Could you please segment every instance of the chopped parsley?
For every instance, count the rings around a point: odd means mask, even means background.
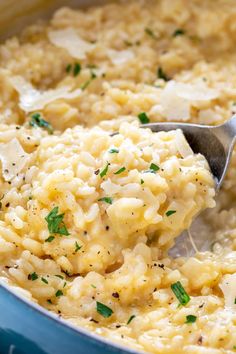
[[[57,277],[61,279],[63,279],[65,278],[61,275],[54,275]]]
[[[176,297],[179,301],[180,305],[186,305],[190,301],[190,297],[185,290],[179,280],[175,283],[171,284],[171,288]]]
[[[236,350],[236,345],[235,346],[234,344],[233,349]]]
[[[159,79],[163,79],[165,81],[169,81],[169,78],[168,77],[161,67],[160,66],[157,70],[157,76]]]
[[[121,168],[115,172],[113,173],[116,175],[120,174],[126,170],[126,169],[127,168],[123,167]]]
[[[236,304],[236,299],[235,297],[234,304]]]
[[[52,236],[50,236],[44,241],[47,242],[52,242],[55,238],[55,237],[51,235]]]
[[[197,316],[193,315],[187,315],[186,318],[186,322],[184,323],[188,324],[191,323],[195,323],[197,319]]]
[[[47,301],[49,304],[53,304],[52,303],[51,299],[47,299]]]
[[[136,316],[135,315],[131,315],[127,322],[127,325],[131,323],[131,322]]]
[[[115,148],[111,148],[108,152],[112,154],[117,153],[119,153],[119,149]]]
[[[48,229],[51,235],[52,234],[56,234],[68,236],[69,234],[69,233],[64,223],[63,219],[64,217],[64,213],[62,214],[58,214],[59,208],[60,207],[54,207],[45,219],[47,221],[48,225]]]
[[[102,178],[107,174],[109,165],[111,164],[107,163],[105,167],[104,167],[100,173],[100,177]]]
[[[63,292],[61,290],[57,290],[57,292],[55,294],[56,298],[57,297],[63,296]]]
[[[111,197],[105,197],[101,198],[97,201],[102,201],[108,204],[112,204],[113,201]]]
[[[113,310],[107,306],[103,304],[102,303],[97,301],[96,304],[96,308],[97,312],[105,318],[109,318],[113,313]]]
[[[81,70],[81,64],[77,62],[75,63],[72,65],[73,64],[68,64],[66,67],[66,72],[69,73],[72,71],[73,72],[73,76],[75,76],[75,77],[80,74]]]
[[[28,280],[30,280],[34,281],[38,279],[38,274],[35,272],[32,273],[28,275]]]
[[[74,66],[73,70],[73,74],[75,77],[79,75],[81,71],[81,67],[80,63],[75,63]]]
[[[46,280],[44,277],[41,277],[41,281],[42,281],[46,284],[48,284],[47,278]]]
[[[68,64],[66,67],[66,72],[69,73],[70,72],[72,68],[72,64]]]
[[[140,182],[141,185],[144,184],[144,180],[142,178]]]
[[[98,76],[92,71],[91,70],[90,79],[88,79],[85,83],[81,85],[81,89],[84,90],[90,85],[90,83]]]
[[[143,112],[139,114],[138,117],[140,121],[142,124],[146,124],[150,122],[150,120],[146,113],[144,112]]]
[[[79,245],[77,241],[75,243],[75,252],[78,252],[82,247],[82,245]]]
[[[182,29],[177,29],[173,32],[172,36],[175,37],[182,35],[186,34],[184,33],[186,32]]]
[[[95,289],[96,289],[96,286],[93,284],[91,284],[91,287]]]
[[[146,27],[145,29],[145,33],[154,39],[157,39],[157,36],[155,34],[150,28]]]
[[[150,170],[152,170],[156,172],[157,171],[160,169],[159,166],[155,165],[157,164],[151,163],[150,168]]]
[[[53,133],[53,129],[50,123],[45,120],[42,118],[40,113],[35,113],[31,115],[31,120],[29,124],[33,127],[39,127],[45,129],[51,134]]]
[[[176,210],[168,210],[166,213],[167,218],[168,217],[176,213]]]
[[[143,172],[146,173],[154,173],[154,174],[161,168],[159,166],[153,163],[151,163],[150,168],[147,170]]]

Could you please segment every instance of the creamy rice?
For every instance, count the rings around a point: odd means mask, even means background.
[[[204,156],[194,154],[180,131],[153,133],[149,130],[140,128],[140,123],[166,121],[175,121],[217,125],[225,121],[234,113],[236,98],[235,35],[236,5],[234,0],[201,1],[197,0],[152,0],[115,3],[82,11],[63,8],[57,11],[49,23],[39,22],[25,29],[20,36],[9,39],[0,48],[0,199],[0,280],[28,298],[73,323],[141,351],[151,353],[233,353],[236,349],[235,315],[236,281],[236,213],[235,152],[225,182],[215,201],[214,181]],[[190,226],[197,214],[207,208],[211,208],[204,215],[198,237],[214,238],[211,250],[186,258],[171,258],[168,253],[178,235]],[[180,296],[175,287],[186,292]]]

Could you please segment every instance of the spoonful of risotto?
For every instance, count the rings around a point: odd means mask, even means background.
[[[143,125],[143,127],[151,129],[153,132],[166,131],[181,129],[185,136],[194,153],[201,153],[207,160],[212,173],[215,178],[217,191],[221,186],[228,168],[236,137],[236,114],[232,118],[223,124],[218,126],[213,126],[179,123],[152,123]]]

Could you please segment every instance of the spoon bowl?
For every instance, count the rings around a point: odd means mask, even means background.
[[[207,160],[212,173],[215,179],[216,186],[216,191],[218,191],[222,184],[229,165],[231,156],[236,138],[236,114],[232,118],[222,125],[213,126],[179,123],[154,123],[142,125],[142,127],[151,129],[153,132],[166,131],[181,129],[194,153],[201,153]],[[208,225],[204,225],[204,213],[202,213],[194,220],[190,228],[182,233],[179,237],[176,238],[175,245],[170,249],[169,254],[171,257],[176,258],[182,256],[189,257],[200,251],[205,251],[209,250],[213,241],[212,237],[207,229]],[[200,236],[200,234],[207,235],[207,238]],[[200,227],[201,232],[198,231]]]
[[[178,129],[182,130],[188,142],[194,153],[201,153],[207,160],[212,173],[215,178],[216,184],[216,190],[218,190],[221,186],[228,168],[236,136],[236,114],[232,118],[222,125],[214,126],[180,123],[153,123],[142,125],[143,128],[149,128],[154,132],[165,131],[169,131]]]

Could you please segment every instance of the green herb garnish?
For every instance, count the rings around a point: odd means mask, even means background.
[[[44,277],[41,277],[41,280],[46,284],[48,284],[47,278],[46,280]]]
[[[93,284],[91,284],[91,287],[95,289],[96,289],[96,286]]]
[[[101,198],[97,201],[102,201],[108,204],[112,204],[113,200],[111,197],[105,197]]]
[[[76,63],[74,64],[73,73],[74,77],[78,76],[81,71],[81,67],[80,63]]]
[[[100,177],[102,178],[107,174],[109,165],[111,164],[107,163],[106,165],[100,173]]]
[[[75,252],[77,252],[82,248],[81,244],[80,246],[76,240],[75,245]]]
[[[160,167],[153,163],[151,163],[150,168],[150,170],[152,170],[156,172],[157,171],[161,168]]]
[[[190,300],[190,296],[188,295],[180,282],[180,281],[175,282],[177,283],[171,284],[171,288],[176,297],[179,301],[180,305],[186,305]]]
[[[68,74],[71,70],[72,69],[72,65],[70,64],[69,63],[66,67],[66,71]]]
[[[127,322],[127,325],[131,323],[131,322],[136,316],[135,315],[131,315]]]
[[[57,277],[61,279],[63,279],[65,278],[61,275],[54,275]]]
[[[68,236],[69,234],[69,233],[64,223],[63,219],[64,217],[64,213],[62,214],[58,214],[59,208],[60,207],[54,207],[45,219],[47,221],[48,225],[48,229],[51,235],[52,234],[56,234]],[[47,242],[49,242],[48,240]]]
[[[139,114],[138,117],[140,121],[142,124],[146,124],[150,122],[150,120],[146,113],[144,112],[143,112]]]
[[[35,113],[31,115],[31,120],[29,124],[33,127],[39,127],[45,129],[51,134],[53,133],[53,129],[50,123],[45,120],[42,118],[40,113]]]
[[[123,167],[121,168],[115,172],[113,173],[116,175],[120,174],[126,170],[126,169],[127,168]]]
[[[53,304],[52,303],[51,299],[47,299],[47,301],[49,304]]]
[[[119,153],[119,149],[115,148],[111,148],[108,152],[112,154],[115,153]]]
[[[63,296],[63,292],[61,290],[57,290],[57,292],[55,294],[56,298],[57,297]]]
[[[157,39],[157,37],[153,31],[149,28],[145,28],[145,33],[147,34],[154,39]]]
[[[109,318],[113,313],[113,310],[107,306],[103,304],[102,303],[97,301],[96,304],[96,308],[97,312],[105,318]]]
[[[34,281],[38,279],[38,274],[35,272],[32,273],[28,275],[28,279]]]
[[[173,32],[172,36],[175,37],[182,35],[186,34],[184,33],[186,32],[182,29],[177,29]]]
[[[81,85],[81,90],[85,90],[90,84],[97,76],[96,75],[93,71],[92,71],[91,70],[90,79],[88,79],[85,83]]]
[[[51,236],[48,237],[45,241],[45,242],[49,242],[49,243],[53,241],[55,237],[51,235]]]
[[[186,318],[186,322],[185,323],[187,324],[196,322],[197,318],[197,316],[193,315],[187,315]]]
[[[176,213],[176,210],[168,210],[166,213],[167,218],[168,217]]]
[[[167,75],[165,73],[161,67],[160,66],[157,70],[157,77],[164,80],[165,81],[169,81],[169,79]]]
[[[144,180],[142,178],[140,182],[141,185],[144,184]]]

